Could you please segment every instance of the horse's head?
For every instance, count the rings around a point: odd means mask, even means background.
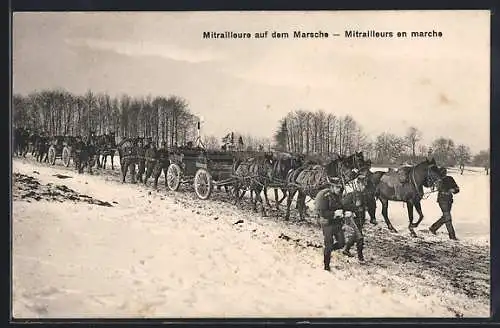
[[[369,176],[365,174],[361,173],[355,178],[354,188],[356,191],[360,191],[360,192],[364,191],[368,184],[369,180]]]
[[[427,159],[420,163],[415,166],[414,171],[416,176],[414,178],[416,183],[418,183],[417,180],[421,181],[422,185],[428,188],[430,188],[434,186],[440,181],[443,176],[442,174],[442,170],[438,167],[434,158],[430,159]]]
[[[258,156],[258,160],[257,158],[259,170],[259,175],[264,175],[271,179],[273,178],[273,157],[272,153],[264,153],[262,156]]]
[[[331,177],[338,177],[342,179],[347,182],[352,180],[356,178],[359,173],[359,169],[355,168],[352,164],[350,165],[347,163],[352,163],[352,158],[346,157],[342,157],[334,160],[331,160],[324,166],[326,170],[327,175]]]
[[[330,189],[334,194],[339,195],[339,196],[343,194],[344,190],[344,186],[341,179],[338,177],[327,177],[327,180],[329,184]]]
[[[351,169],[355,169],[359,170],[366,165],[366,162],[362,151],[360,151],[346,157],[342,157],[341,160],[344,166],[345,166]]]

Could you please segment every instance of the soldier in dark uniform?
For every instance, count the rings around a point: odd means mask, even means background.
[[[364,242],[363,227],[366,215],[366,205],[365,201],[366,199],[363,191],[359,191],[355,190],[346,194],[342,198],[342,205],[344,213],[345,224],[351,227],[353,234],[347,239],[343,254],[350,257],[354,256],[350,252],[351,247],[356,244],[357,253],[359,261],[364,261],[363,248],[364,250]]]
[[[143,145],[143,143],[141,139],[139,139],[137,145],[138,168],[138,171],[136,176],[136,180],[140,182],[143,182],[143,176],[145,172],[145,161],[146,163],[145,154],[145,147],[147,146],[147,140],[144,141],[146,141],[146,145]]]
[[[334,250],[342,249],[345,245],[345,237],[342,228],[344,223],[343,218],[342,199],[343,187],[338,178],[331,186],[320,191],[315,198],[315,204],[320,226],[321,226],[324,238],[324,269],[330,271],[331,252]]]
[[[451,211],[453,200],[453,195],[460,191],[458,186],[453,178],[453,177],[446,175],[447,171],[446,168],[442,168],[441,171],[443,177],[439,184],[437,201],[442,211],[442,215],[429,229],[431,233],[436,234],[437,231],[444,223],[448,231],[449,238],[453,240],[457,240],[452,222]]]
[[[144,184],[146,184],[148,179],[153,174],[154,168],[155,165],[157,160],[157,156],[156,155],[157,151],[156,147],[154,143],[150,141],[148,141],[148,145],[146,147],[145,154],[146,172],[144,180]]]

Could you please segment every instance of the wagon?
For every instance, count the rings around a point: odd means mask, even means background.
[[[67,167],[70,165],[70,161],[72,157],[72,148],[71,143],[69,137],[61,136],[55,136],[50,143],[48,154],[48,160],[51,165],[55,165],[56,159],[62,159],[64,165]]]
[[[170,153],[170,164],[167,170],[167,187],[173,191],[177,191],[181,184],[189,183],[193,183],[195,192],[199,198],[204,200],[209,198],[212,192],[214,187],[230,186],[235,181],[232,175],[234,156],[234,152],[224,151],[206,151],[202,149],[178,149]]]

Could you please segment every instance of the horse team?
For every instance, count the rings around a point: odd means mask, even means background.
[[[291,205],[295,197],[300,220],[304,219],[307,211],[306,198],[323,197],[324,190],[341,185],[341,207],[353,214],[354,218],[345,218],[355,231],[355,238],[347,242],[343,253],[349,256],[349,250],[356,242],[359,260],[363,260],[363,225],[365,221],[365,213],[368,212],[371,224],[376,224],[376,198],[381,202],[383,218],[389,230],[396,232],[388,217],[388,201],[404,202],[407,206],[409,223],[408,228],[412,236],[416,236],[414,229],[424,218],[420,203],[424,194],[423,187],[431,188],[441,180],[442,174],[434,159],[427,159],[411,167],[402,167],[397,170],[371,172],[371,160],[365,159],[362,152],[356,152],[349,156],[336,155],[329,158],[315,158],[302,154],[260,152],[249,154],[242,152],[234,152],[232,171],[234,179],[231,189],[226,187],[226,193],[231,193],[235,201],[239,202],[248,190],[255,210],[258,202],[261,206],[262,214],[266,215],[265,207],[271,207],[266,190],[274,189],[276,209],[286,199],[285,220],[289,220]],[[150,176],[154,180],[153,185],[156,190],[162,172],[164,173],[166,186],[171,153],[163,141],[158,148],[151,138],[136,137],[123,139],[116,145],[114,132],[98,136],[91,132],[88,136],[64,137],[65,143],[74,149],[73,157],[76,169],[83,174],[83,167],[88,167],[90,174],[93,166],[106,169],[107,157],[111,157],[111,168],[114,169],[113,156],[118,150],[120,161],[122,182],[126,182],[126,175],[130,174],[132,183],[140,182],[146,184]],[[24,129],[16,129],[14,133],[14,154],[25,157],[29,151],[40,162],[47,161],[47,152],[53,139],[62,137],[50,137],[43,133],[39,135]],[[417,210],[419,217],[418,222],[413,222],[413,207]],[[194,149],[191,143],[188,147],[190,151],[206,152],[203,148]],[[260,197],[263,191],[265,201]],[[178,147],[177,151],[182,151],[182,147]],[[278,195],[281,190],[282,198]]]

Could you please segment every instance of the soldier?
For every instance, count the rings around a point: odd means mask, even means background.
[[[325,188],[318,193],[315,198],[315,205],[318,217],[318,222],[322,229],[324,240],[324,269],[330,271],[331,252],[334,250],[342,249],[345,245],[345,237],[342,229],[343,223],[342,195],[343,191],[343,187],[338,178],[336,179],[329,188]],[[335,236],[335,244],[333,240]]]
[[[364,256],[363,254],[364,244],[363,226],[365,221],[366,214],[365,214],[367,205],[365,193],[366,189],[362,190],[364,191],[355,190],[346,194],[342,197],[342,205],[344,213],[345,224],[351,228],[353,232],[346,242],[345,248],[343,252],[344,255],[351,257],[353,256],[350,252],[350,248],[356,244],[357,253],[359,261],[364,262]],[[368,183],[366,177],[364,183]]]
[[[462,162],[461,160],[459,164],[460,173],[462,176],[465,168],[463,160]]]
[[[431,233],[436,234],[437,230],[444,224],[445,224],[449,234],[449,238],[453,240],[457,240],[452,222],[451,211],[453,200],[453,194],[459,193],[460,190],[453,177],[447,175],[446,176],[447,172],[446,168],[441,168],[441,172],[443,177],[439,184],[437,201],[442,211],[442,215],[429,229]]]
[[[143,182],[143,176],[145,172],[145,161],[146,163],[145,154],[145,146],[147,145],[143,145],[143,142],[140,138],[137,143],[137,147],[138,167],[138,171],[136,176],[136,180],[140,182]],[[147,144],[147,140],[145,140],[146,142]]]

